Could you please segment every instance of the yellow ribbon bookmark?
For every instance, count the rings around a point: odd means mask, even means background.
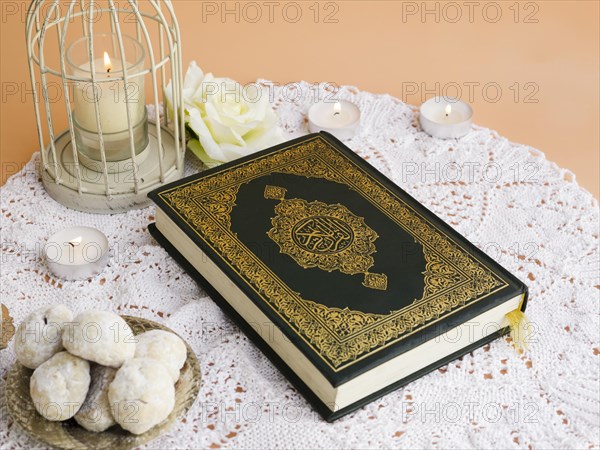
[[[506,316],[511,330],[510,335],[516,348],[521,351],[527,350],[527,343],[531,330],[527,317],[520,308],[509,312]]]

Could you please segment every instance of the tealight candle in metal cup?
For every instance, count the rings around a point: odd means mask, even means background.
[[[330,133],[341,140],[350,139],[358,133],[360,126],[361,111],[355,104],[345,100],[339,100],[334,103],[322,101],[314,104],[309,108],[308,114],[309,132],[316,132],[325,131]]]
[[[49,269],[57,277],[69,281],[86,279],[95,276],[103,270],[108,263],[109,249],[108,239],[101,231],[91,227],[73,227],[59,231],[50,237],[44,247],[44,256]]]
[[[422,130],[434,137],[442,139],[458,138],[463,136],[470,132],[472,128],[472,122],[473,110],[468,104],[457,99],[446,97],[435,97],[428,100],[421,105],[419,119]]]

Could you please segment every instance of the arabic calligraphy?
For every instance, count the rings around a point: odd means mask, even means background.
[[[337,253],[343,251],[352,244],[354,237],[352,230],[348,225],[339,219],[329,216],[317,216],[306,218],[298,222],[292,229],[292,237],[297,245],[310,252],[317,253]]]

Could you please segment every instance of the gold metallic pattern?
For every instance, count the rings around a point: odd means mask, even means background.
[[[332,370],[339,371],[439,320],[508,286],[507,282],[436,227],[411,206],[366,172],[346,155],[337,150],[321,136],[312,139],[233,167],[205,178],[161,192],[160,197],[256,292],[258,296],[298,334]],[[347,309],[333,308],[302,298],[301,294],[293,291],[262,261],[247,248],[232,231],[228,213],[235,204],[235,194],[241,185],[275,172],[329,180],[349,187],[361,195],[413,237],[422,248],[426,261],[424,276],[425,289],[421,297],[408,306],[385,314],[373,314]],[[371,280],[372,284],[383,284],[383,280]],[[281,199],[285,194],[278,193],[274,199]]]
[[[302,199],[284,199],[286,189],[272,186],[265,186],[265,198],[277,198],[282,201],[275,207],[276,216],[272,220],[273,227],[266,234],[280,247],[280,252],[293,258],[297,264],[306,269],[315,268],[330,272],[336,270],[351,275],[362,273],[365,277],[363,285],[369,288],[387,290],[387,277],[383,274],[372,274],[367,271],[375,264],[372,254],[376,252],[375,241],[378,237],[377,233],[366,225],[364,218],[355,215],[347,208],[340,204],[329,205],[318,201],[308,202]]]
[[[287,190],[284,188],[276,186],[267,185],[266,187],[265,185],[264,196],[267,199],[281,200],[284,199]]]
[[[369,273],[365,273],[363,284],[365,286],[374,289],[383,290],[387,290],[387,277],[385,274]]]
[[[8,308],[4,304],[0,304],[1,319],[0,326],[0,350],[7,348],[8,344],[14,335],[15,333],[15,327],[13,318],[10,314]]]

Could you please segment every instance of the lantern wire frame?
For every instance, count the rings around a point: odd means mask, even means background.
[[[42,163],[44,185],[52,197],[69,207],[89,212],[104,213],[120,212],[148,205],[147,193],[163,184],[179,179],[183,173],[185,150],[185,125],[183,121],[181,35],[171,0],[142,0],[145,9],[141,11],[138,0],[33,0],[29,7],[26,23],[27,50]],[[117,177],[111,176],[105,150],[105,142],[99,105],[95,102],[94,107],[100,152],[101,182],[85,176],[77,147],[69,84],[87,82],[96,87],[98,81],[94,56],[94,33],[98,17],[109,17],[111,34],[115,36],[118,47],[112,51],[120,56],[121,72],[112,81],[123,85],[131,159],[123,166],[129,169]],[[135,148],[130,100],[127,90],[129,81],[140,76],[150,76],[152,84],[152,102],[155,113],[155,144],[151,149],[152,166],[158,165],[158,170],[146,168],[147,174],[141,173],[140,157]],[[81,32],[87,38],[90,69],[90,77],[68,73],[65,62],[69,31],[80,22]],[[135,18],[135,36],[146,52],[147,63],[133,73],[128,69],[123,41],[123,15]],[[48,75],[61,78],[69,129],[57,137],[48,92]],[[46,37],[52,28],[56,29],[60,62],[59,70],[47,64],[45,52]],[[158,54],[154,49],[151,35],[146,24],[152,22],[158,25]],[[71,144],[72,171],[64,170],[62,155]],[[168,128],[169,117],[166,99],[169,88],[172,105],[172,133]],[[47,128],[43,127],[40,100],[47,120]],[[48,134],[49,145],[45,144],[44,129]],[[170,75],[170,87],[166,87],[167,75]],[[38,90],[38,75],[41,88],[41,98]],[[163,93],[161,102],[159,98],[159,90]],[[161,105],[163,114],[160,118]]]

